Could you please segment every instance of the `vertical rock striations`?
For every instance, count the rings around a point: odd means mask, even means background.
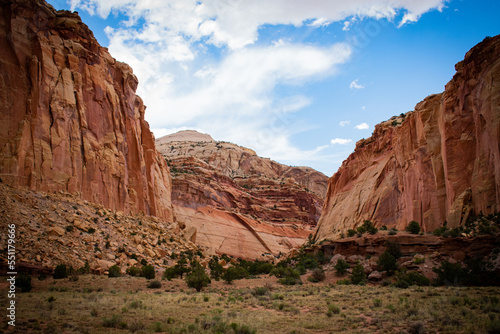
[[[447,221],[449,227],[456,227],[464,223],[470,214],[489,214],[500,211],[500,36],[485,40],[470,50],[463,61],[456,65],[457,72],[441,94],[429,96],[415,107],[415,111],[391,119],[376,126],[373,135],[369,138],[358,142],[354,151],[330,180],[324,207],[316,233],[316,239],[333,238],[348,229],[355,228],[365,220],[371,220],[378,226],[387,225],[402,229],[412,220],[419,222],[425,231],[432,231]]]
[[[11,186],[46,192],[64,191],[79,194],[82,199],[101,204],[110,209],[133,213],[141,212],[167,219],[172,219],[170,176],[164,160],[156,152],[154,139],[144,118],[145,107],[142,101],[135,93],[138,83],[129,66],[112,58],[106,49],[100,46],[87,26],[82,23],[77,13],[55,10],[43,1],[17,0],[8,1],[2,0],[0,4],[0,179]]]

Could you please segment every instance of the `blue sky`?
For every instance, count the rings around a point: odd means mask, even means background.
[[[211,134],[216,140],[224,140],[254,149],[260,155],[291,165],[311,166],[331,176],[354,149],[356,141],[370,136],[376,124],[398,114],[412,110],[416,104],[428,95],[441,92],[454,73],[454,64],[463,59],[466,52],[486,36],[500,34],[500,1],[494,0],[341,0],[197,0],[48,0],[57,9],[76,10],[103,46],[107,46],[114,57],[131,65],[140,82],[138,92],[147,106],[146,118],[157,137],[184,129],[193,129]]]

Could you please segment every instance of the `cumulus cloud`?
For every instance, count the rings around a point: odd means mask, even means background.
[[[441,10],[447,0],[359,0],[343,1],[317,0],[312,3],[300,0],[253,0],[249,1],[237,0],[215,0],[209,1],[179,0],[146,1],[142,0],[71,0],[71,5],[73,9],[78,7],[106,18],[112,12],[121,12],[127,14],[131,25],[142,17],[150,24],[157,25],[177,33],[195,38],[209,37],[212,44],[219,45],[227,45],[231,48],[240,48],[253,43],[258,39],[258,28],[266,24],[276,25],[280,24],[300,26],[308,22],[318,26],[332,22],[337,22],[352,17],[370,17],[378,19],[384,18],[393,19],[399,11],[405,14],[399,25],[416,20],[424,13],[434,9]]]
[[[349,86],[351,88],[349,89],[354,89],[358,90],[359,89],[363,89],[364,87],[364,85],[358,84],[358,80],[360,79],[355,79],[355,80],[351,82]]]
[[[417,20],[424,13],[434,9],[441,10],[446,0],[358,0],[344,1],[316,0],[312,3],[300,0],[70,0],[72,10],[84,10],[104,18],[112,15],[122,21],[105,30],[110,42],[108,47],[114,57],[131,65],[139,80],[138,92],[148,107],[146,116],[158,136],[174,129],[192,128],[201,129],[222,140],[232,141],[255,149],[258,154],[288,161],[309,159],[311,161],[325,159],[325,151],[329,145],[319,146],[307,151],[298,149],[292,142],[291,137],[307,129],[292,115],[312,103],[309,97],[297,94],[290,96],[276,93],[276,88],[288,85],[298,86],[313,80],[320,80],[334,75],[339,65],[349,61],[353,51],[348,44],[337,43],[324,46],[293,43],[285,36],[277,41],[258,43],[260,27],[279,25],[308,26],[312,29],[319,29],[334,22],[352,22],[366,18],[394,20],[399,13],[403,15],[400,25]],[[363,86],[355,80],[353,90]]]
[[[368,123],[362,123],[355,126],[355,128],[359,130],[364,130],[369,129],[369,127]]]
[[[344,126],[350,125],[351,121],[347,120],[348,121],[340,121],[339,124],[341,127],[346,127]]]
[[[331,140],[331,144],[336,145],[346,145],[352,142],[352,140],[350,139],[338,138],[336,138]]]

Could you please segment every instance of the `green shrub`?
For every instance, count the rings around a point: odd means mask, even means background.
[[[147,286],[147,288],[153,289],[157,289],[162,287],[162,283],[161,282],[157,280],[152,280],[154,281],[149,282]]]
[[[388,229],[386,225],[384,225],[380,227],[380,230],[383,231],[387,231]]]
[[[412,221],[407,225],[406,230],[406,231],[412,234],[419,234],[420,230],[420,226],[417,221]]]
[[[317,283],[318,282],[324,281],[325,277],[326,277],[324,272],[321,268],[317,268],[312,271],[311,276],[307,279],[311,282]]]
[[[55,279],[60,279],[68,277],[68,272],[67,268],[65,264],[60,264],[55,267],[53,277]]]
[[[340,308],[335,304],[330,304],[328,305],[327,316],[331,317],[334,314],[339,314],[340,312]]]
[[[269,288],[265,287],[257,287],[252,291],[252,295],[257,296],[262,296],[266,295],[269,291]]]
[[[155,270],[153,266],[151,265],[146,265],[142,267],[141,271],[141,275],[147,279],[154,279],[155,277]]]
[[[413,271],[407,272],[405,268],[404,268],[396,274],[397,280],[395,285],[396,287],[400,287],[407,288],[407,287],[415,285],[420,286],[427,286],[430,284],[430,280],[425,276],[421,274],[416,271]]]
[[[141,275],[141,269],[137,267],[132,266],[132,267],[126,269],[126,274],[127,274],[133,277],[136,277]]]
[[[30,292],[32,288],[31,280],[31,276],[30,276],[26,273],[22,272],[17,275],[15,282],[15,286],[21,290],[21,292],[25,293],[26,292]]]
[[[352,229],[349,229],[347,232],[348,237],[352,237],[356,235],[356,231]]]
[[[177,267],[175,266],[173,267],[167,267],[164,272],[163,274],[163,278],[169,280],[169,281],[180,276],[180,273]]]
[[[437,236],[441,236],[447,231],[447,227],[445,226],[441,226],[443,227],[437,228],[437,229],[433,231],[433,235]]]
[[[338,275],[344,275],[350,267],[350,266],[344,259],[340,258],[337,261],[336,265],[334,267],[335,270]]]
[[[345,279],[339,280],[335,283],[338,285],[349,285],[351,284],[351,280],[347,278]]]
[[[353,269],[350,279],[351,283],[355,285],[362,285],[366,284],[367,280],[366,274],[365,274],[363,266],[361,264],[357,264]]]
[[[433,268],[433,270],[438,276],[436,280],[436,285],[459,285],[464,283],[467,275],[466,271],[460,263],[451,263],[447,261],[443,261],[440,267]]]
[[[210,278],[209,277],[205,272],[205,270],[199,263],[195,261],[193,267],[190,274],[186,276],[186,282],[188,286],[188,287],[195,288],[197,292],[200,292],[204,287],[208,286],[211,282]]]
[[[270,275],[274,275],[279,278],[278,282],[285,285],[289,285],[302,284],[301,280],[300,279],[300,272],[298,269],[288,268],[290,267],[284,268],[280,267],[278,268],[274,268]]]
[[[402,253],[399,244],[389,241],[387,241],[386,244],[386,251],[390,253],[396,260],[400,258],[402,255]]]
[[[121,275],[121,268],[117,265],[116,264],[112,266],[108,269],[108,277],[112,278],[115,277],[120,277]]]
[[[388,233],[388,235],[396,235],[397,233],[397,229],[393,228],[391,228]]]
[[[177,272],[181,279],[182,279],[184,274],[186,274],[190,272],[190,268],[187,267],[187,260],[183,254],[174,267],[176,268]]]
[[[104,327],[111,328],[119,328],[121,323],[121,316],[114,314],[113,314],[111,318],[103,318],[102,326]]]
[[[377,262],[378,267],[382,270],[384,271],[391,272],[395,271],[397,269],[397,265],[396,258],[387,250],[382,253]]]
[[[210,260],[208,264],[210,271],[210,277],[218,281],[221,277],[224,271],[224,270],[223,266],[219,263],[219,259],[218,257],[214,255]]]
[[[455,228],[450,231],[450,237],[455,238],[459,237],[461,234],[461,232],[459,228]]]

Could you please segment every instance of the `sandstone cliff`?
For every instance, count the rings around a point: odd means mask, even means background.
[[[451,81],[447,84],[444,93],[430,96],[416,106],[414,111],[377,125],[372,136],[357,143],[355,150],[347,159],[329,181],[328,189],[322,216],[315,234],[316,240],[335,237],[349,229],[357,227],[365,220],[371,220],[378,226],[386,225],[402,229],[412,220],[418,221],[425,231],[432,231],[447,221],[448,227],[456,227],[464,223],[470,214],[491,214],[500,210],[500,36],[485,39],[467,53],[464,60],[456,65],[456,73]]]
[[[196,233],[193,237],[197,244],[207,247],[211,252],[222,253],[245,258],[256,258],[265,253],[277,254],[281,252],[288,252],[291,248],[302,244],[315,226],[319,218],[323,201],[323,197],[308,189],[306,185],[321,193],[326,185],[327,177],[313,169],[302,167],[290,167],[259,157],[252,150],[229,143],[215,141],[208,135],[203,135],[194,131],[184,131],[157,139],[158,150],[168,159],[172,176],[172,201],[174,205],[175,218]]]
[[[325,196],[327,187],[328,179],[324,174],[309,167],[296,167],[284,165],[267,158],[259,157],[253,150],[230,143],[226,142],[217,142],[210,136],[206,134],[201,134],[195,131],[186,130],[157,139],[157,147],[161,154],[167,158],[188,157],[195,157],[204,161],[224,175],[231,177],[262,176],[273,179],[281,179],[292,178],[292,182],[297,183],[321,197]]]
[[[135,93],[138,82],[129,66],[112,58],[106,49],[100,46],[87,26],[81,22],[78,14],[65,11],[56,11],[43,1],[21,0],[4,1],[0,1],[0,177],[3,182],[13,187],[48,192],[64,191],[77,194],[82,199],[128,213],[143,213],[171,220],[172,214],[170,196],[170,176],[164,160],[156,152],[154,139],[144,118],[145,107],[142,101]]]

